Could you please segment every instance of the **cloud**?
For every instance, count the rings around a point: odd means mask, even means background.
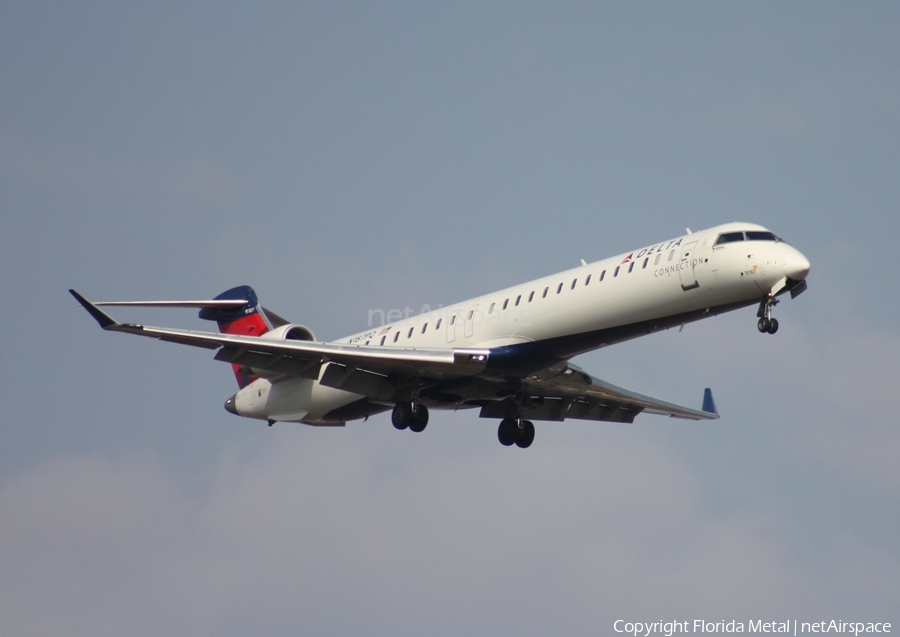
[[[139,622],[156,623],[142,601],[151,599],[160,611],[160,599],[144,575],[160,547],[171,546],[183,503],[176,495],[177,491],[169,476],[154,462],[139,458],[116,464],[99,458],[75,457],[53,460],[4,484],[0,491],[2,562],[3,617],[9,634],[122,634]]]
[[[285,427],[249,461],[224,456],[197,495],[156,459],[145,457],[114,459],[91,456],[57,458],[17,476],[1,487],[0,609],[12,634],[244,634],[263,624],[269,632],[368,633],[489,634],[507,628],[519,634],[543,634],[559,625],[574,633],[600,632],[613,617],[651,613],[786,613],[799,609],[821,610],[816,596],[829,594],[836,582],[816,583],[812,572],[793,558],[791,523],[778,508],[761,508],[752,501],[721,511],[710,509],[699,474],[651,436],[631,426],[596,429],[574,424],[566,436],[558,429],[542,428],[542,446],[525,452],[502,448],[478,426],[455,423],[454,417],[439,415],[423,436],[398,433],[383,421],[332,432]],[[855,573],[885,556],[876,552],[853,562]],[[492,446],[459,445],[462,437]]]
[[[894,381],[893,361],[900,357],[900,337],[879,327],[852,325],[853,316],[843,320],[833,320],[822,331],[811,331],[795,319],[789,319],[785,330],[769,341],[755,338],[737,339],[727,337],[728,326],[709,325],[714,333],[704,335],[707,360],[713,361],[723,377],[746,371],[740,378],[742,405],[738,408],[748,414],[761,409],[769,421],[789,423],[787,428],[763,427],[775,443],[791,445],[791,455],[801,462],[815,464],[819,469],[838,473],[860,485],[891,489],[900,483],[900,470],[893,457],[893,450],[900,447],[900,433],[894,425],[892,396]],[[724,339],[730,340],[728,360],[715,356],[714,347]]]

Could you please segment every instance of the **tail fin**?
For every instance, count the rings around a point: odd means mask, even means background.
[[[249,286],[244,285],[230,289],[217,296],[214,300],[244,300],[245,304],[235,307],[203,307],[198,314],[201,319],[216,321],[220,332],[233,335],[261,336],[272,329],[265,313],[260,306],[255,291]],[[258,378],[251,376],[248,369],[236,363],[232,363],[233,368],[238,385],[241,389]]]

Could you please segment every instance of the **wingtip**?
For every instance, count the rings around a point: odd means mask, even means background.
[[[703,401],[702,406],[702,411],[711,414],[715,415],[717,417],[719,416],[711,388],[706,387],[704,391]]]
[[[70,293],[98,323],[104,329],[109,329],[120,324],[88,300],[74,289],[68,289]]]

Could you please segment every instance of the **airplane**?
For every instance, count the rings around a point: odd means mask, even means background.
[[[104,330],[133,334],[216,351],[214,359],[232,364],[239,388],[223,405],[229,413],[269,423],[291,422],[317,426],[341,426],[391,409],[394,428],[423,432],[431,409],[479,409],[481,418],[499,419],[498,440],[505,446],[530,447],[535,437],[534,421],[584,420],[631,423],[641,412],[691,420],[719,419],[711,389],[705,389],[701,409],[689,408],[620,387],[588,374],[569,360],[579,354],[756,304],[758,332],[774,334],[780,325],[771,312],[784,293],[794,298],[806,290],[810,263],[802,253],[762,226],[748,223],[729,223],[667,240],[552,275],[378,326],[331,342],[318,341],[309,327],[291,323],[260,305],[254,289],[245,285],[232,288],[211,300],[92,302],[74,290],[68,290]],[[117,322],[99,306],[183,307],[199,309],[199,318],[217,322],[219,332],[202,332]]]

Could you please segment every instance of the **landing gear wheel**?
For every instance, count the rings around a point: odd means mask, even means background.
[[[411,403],[397,403],[394,407],[392,413],[392,423],[395,428],[399,430],[403,430],[409,427],[413,418],[411,407]]]
[[[773,296],[761,300],[757,315],[759,318],[757,325],[758,331],[761,333],[775,334],[779,326],[777,319],[771,317],[772,308],[778,304],[779,300]]]
[[[758,320],[758,324],[757,326],[760,333],[774,334],[778,331],[779,323],[777,319],[773,318],[769,318],[763,317]]]
[[[531,421],[512,418],[506,418],[500,421],[498,429],[498,438],[501,444],[505,446],[511,446],[514,444],[520,448],[528,448],[533,442],[535,435],[535,428]]]
[[[409,429],[411,431],[418,433],[423,431],[428,423],[429,415],[427,407],[421,404],[410,402],[402,402],[396,404],[392,412],[392,423],[395,428],[399,430]]]
[[[533,442],[535,435],[535,429],[533,424],[531,421],[523,420],[519,422],[518,431],[518,435],[515,444],[520,448],[528,448]]]
[[[409,423],[408,427],[411,432],[420,433],[425,429],[428,422],[429,416],[428,410],[426,406],[421,404],[414,404],[412,408],[412,419]]]
[[[510,446],[515,443],[518,437],[518,424],[516,420],[512,418],[506,418],[500,421],[498,429],[498,438],[501,444],[505,446]]]

